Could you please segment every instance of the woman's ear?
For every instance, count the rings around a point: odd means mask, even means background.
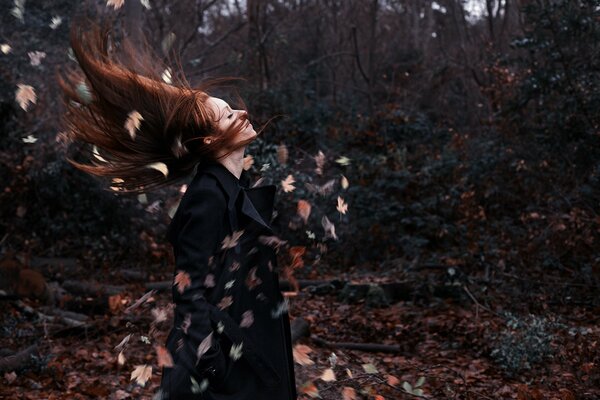
[[[208,137],[204,137],[203,140],[204,144],[208,144],[207,145],[211,143],[214,139],[212,136],[206,136]]]

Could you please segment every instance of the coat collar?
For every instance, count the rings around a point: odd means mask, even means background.
[[[272,228],[270,222],[273,210],[275,190],[275,185],[267,185],[250,188],[249,183],[250,179],[247,171],[243,170],[239,179],[234,175],[222,164],[216,161],[209,161],[199,166],[197,174],[204,173],[208,173],[214,176],[220,184],[227,197],[228,209],[231,212],[236,210],[236,205],[240,212],[247,216],[272,232]],[[244,198],[239,203],[237,200],[241,194]]]

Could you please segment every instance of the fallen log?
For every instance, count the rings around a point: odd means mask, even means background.
[[[330,342],[323,339],[314,334],[310,335],[310,337],[313,341],[320,345],[325,347],[338,348],[344,348],[369,352],[393,352],[391,353],[401,352],[401,347],[399,346],[370,343],[339,342]]]
[[[0,358],[0,373],[9,371],[13,371],[20,370],[26,367],[30,364],[31,360],[31,356],[39,356],[38,351],[37,344],[34,344],[15,354],[3,357]]]

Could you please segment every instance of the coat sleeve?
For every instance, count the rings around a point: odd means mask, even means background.
[[[220,382],[226,371],[227,360],[217,341],[217,332],[213,332],[209,312],[209,304],[205,297],[207,277],[211,273],[209,261],[219,248],[226,209],[225,199],[219,191],[203,188],[194,190],[180,217],[180,229],[176,232],[175,243],[176,253],[173,287],[173,297],[175,305],[175,312],[182,316],[182,325],[178,328],[182,330],[182,340],[177,349],[177,363],[182,365],[198,382],[205,377],[214,382]]]

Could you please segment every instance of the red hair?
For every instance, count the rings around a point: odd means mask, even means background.
[[[92,160],[93,164],[81,164],[67,157],[67,161],[80,170],[93,175],[112,178],[111,189],[124,192],[142,193],[149,189],[168,185],[190,174],[199,162],[217,159],[217,154],[224,152],[223,157],[251,142],[254,138],[247,139],[236,144],[236,138],[247,126],[247,113],[242,113],[239,119],[226,131],[217,131],[217,116],[206,104],[209,94],[208,89],[221,83],[242,78],[229,77],[213,78],[191,88],[185,78],[179,62],[169,84],[163,77],[168,68],[152,52],[144,37],[140,48],[135,49],[130,40],[124,37],[122,49],[127,59],[117,57],[113,50],[120,46],[114,42],[113,32],[106,21],[98,25],[89,20],[75,21],[70,28],[70,44],[81,71],[71,69],[64,78],[58,71],[56,75],[66,110],[61,117],[61,125],[69,140],[80,145],[84,157]],[[202,139],[207,136],[216,137],[208,145]],[[246,110],[245,103],[239,98],[242,109]],[[260,135],[266,123],[256,132]]]

